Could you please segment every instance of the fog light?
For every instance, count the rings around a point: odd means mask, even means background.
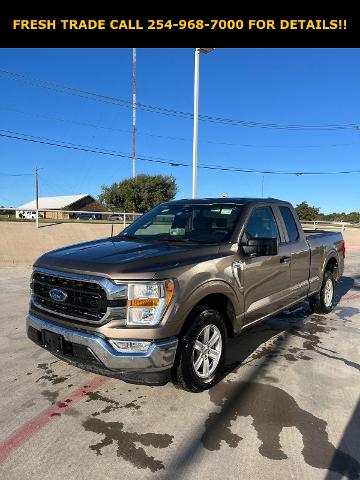
[[[110,340],[109,342],[115,349],[116,350],[121,353],[143,353],[147,352],[151,343],[150,341],[142,341],[122,340]]]

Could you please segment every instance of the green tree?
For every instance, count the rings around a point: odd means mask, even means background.
[[[319,208],[314,207],[309,205],[306,201],[303,201],[295,207],[295,209],[300,219],[300,220],[307,221],[312,221],[317,219],[319,215]]]
[[[178,190],[174,176],[140,174],[134,178],[128,178],[110,186],[102,185],[99,200],[109,208],[121,210],[128,212],[134,211],[142,213],[163,202],[170,200],[174,198]]]
[[[346,215],[346,221],[353,222],[360,222],[360,212],[350,212],[350,213]]]

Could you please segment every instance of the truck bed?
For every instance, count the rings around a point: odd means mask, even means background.
[[[304,229],[304,233],[306,238],[308,239],[315,238],[324,237],[328,237],[334,235],[336,235],[336,237],[342,238],[341,233],[342,232],[330,230],[321,230],[315,229],[317,230],[311,229]]]
[[[321,278],[319,276],[319,272],[322,272],[324,263],[330,252],[334,251],[337,252],[338,263],[338,267],[335,272],[336,280],[342,275],[344,266],[342,250],[343,246],[343,238],[342,233],[338,231],[318,230],[308,230],[309,229],[303,231],[310,250],[310,279],[317,279],[314,283],[321,282]]]

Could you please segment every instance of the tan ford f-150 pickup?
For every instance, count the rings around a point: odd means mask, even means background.
[[[305,233],[291,204],[275,199],[222,198],[172,201],[153,208],[116,236],[66,247],[44,254],[35,263],[31,283],[32,293],[27,325],[28,338],[69,363],[94,372],[120,378],[131,383],[163,384],[171,379],[181,387],[193,391],[200,391],[210,387],[218,380],[223,366],[228,337],[240,334],[245,329],[307,298],[312,310],[323,313],[330,312],[333,302],[335,283],[344,271],[345,245],[341,233],[318,231]]]

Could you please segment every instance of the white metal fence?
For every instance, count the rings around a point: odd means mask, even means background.
[[[314,231],[320,228],[325,228],[340,229],[344,232],[345,228],[353,227],[354,225],[348,222],[340,221],[320,221],[316,220],[318,221],[301,221],[302,226],[306,228],[307,227],[308,229],[310,225]]]
[[[21,210],[13,208],[0,207],[0,218],[3,220],[30,221],[34,221],[37,227],[39,227],[41,223],[63,223],[80,222],[109,223],[122,224],[124,228],[143,214],[134,212],[125,212],[109,211],[105,212],[78,210],[66,210],[44,209]]]

